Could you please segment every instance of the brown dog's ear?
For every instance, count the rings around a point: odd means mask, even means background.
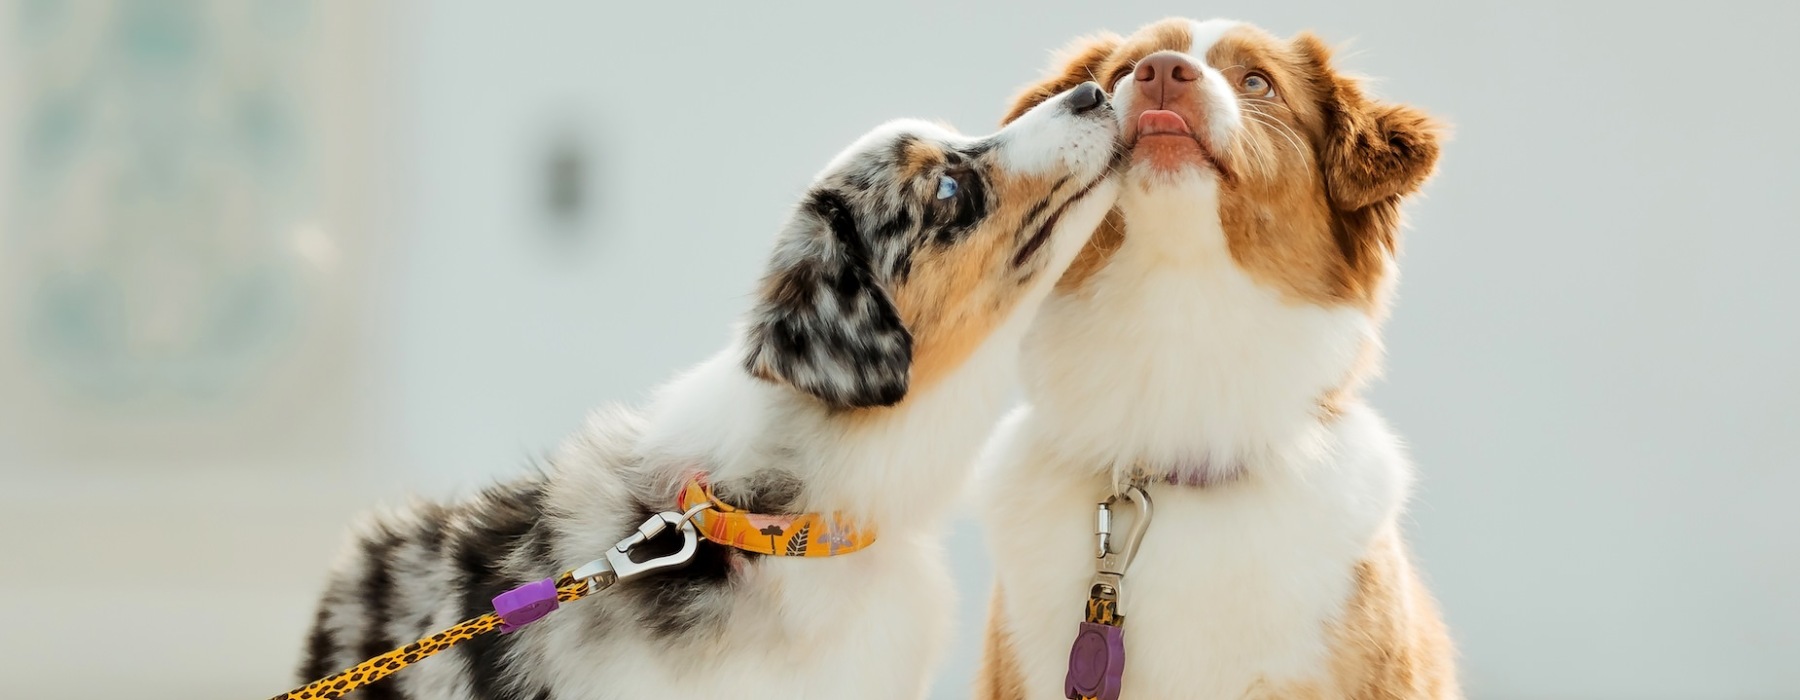
[[[1412,194],[1432,175],[1439,155],[1443,126],[1424,112],[1410,106],[1381,103],[1365,97],[1355,79],[1338,74],[1331,66],[1329,48],[1315,35],[1302,34],[1294,40],[1296,48],[1316,73],[1316,83],[1321,91],[1325,133],[1319,154],[1332,204],[1342,211],[1356,211],[1388,199]]]
[[[913,338],[873,270],[873,257],[848,203],[833,191],[814,191],[796,211],[777,244],[771,266],[745,332],[746,354],[742,365],[752,376],[809,393],[833,408],[844,409],[894,405],[903,399],[909,387]]]
[[[1090,80],[1102,83],[1102,88],[1107,87],[1097,73],[1101,65],[1116,49],[1122,41],[1121,37],[1108,32],[1078,38],[1056,54],[1052,61],[1052,68],[1044,79],[1026,89],[1018,95],[1001,123],[1010,123],[1034,107],[1053,97]]]

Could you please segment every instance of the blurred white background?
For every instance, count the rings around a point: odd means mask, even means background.
[[[1423,479],[1411,516],[1414,543],[1463,650],[1466,684],[1476,700],[1800,698],[1800,403],[1799,148],[1798,3],[1071,2],[675,3],[228,0],[0,1],[0,601],[0,672],[9,698],[262,698],[287,688],[324,569],[351,514],[409,492],[442,497],[519,470],[605,401],[629,400],[718,347],[745,300],[774,228],[815,169],[851,138],[891,116],[937,117],[982,132],[1059,44],[1101,27],[1124,31],[1169,14],[1242,17],[1285,35],[1307,27],[1344,46],[1343,63],[1376,77],[1378,93],[1426,107],[1457,126],[1439,176],[1412,210],[1400,302],[1389,328],[1389,370],[1373,399],[1410,443]],[[962,697],[977,649],[988,572],[973,525],[961,523],[951,545],[968,613],[933,697]]]

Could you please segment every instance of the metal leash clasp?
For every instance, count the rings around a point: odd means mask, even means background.
[[[712,508],[710,503],[699,503],[684,512],[667,511],[653,514],[637,528],[604,552],[603,556],[573,571],[571,575],[574,579],[588,581],[591,594],[622,581],[627,581],[652,572],[678,567],[687,564],[697,551],[698,535],[692,520],[700,511]],[[633,559],[632,552],[640,545],[662,534],[670,528],[677,528],[682,538],[681,547],[675,552],[639,561]]]
[[[1121,593],[1122,580],[1147,530],[1152,516],[1153,506],[1150,497],[1138,484],[1131,484],[1120,493],[1098,503],[1096,513],[1096,573],[1091,584],[1090,595],[1096,599],[1117,601]],[[1112,526],[1113,507],[1122,497],[1136,506],[1136,513],[1122,543],[1114,542]]]
[[[1068,670],[1064,680],[1065,697],[1078,700],[1119,700],[1125,663],[1123,617],[1119,611],[1123,579],[1148,528],[1152,513],[1152,502],[1140,483],[1134,483],[1096,505],[1096,572],[1091,584],[1085,618],[1070,649]],[[1121,497],[1133,503],[1137,510],[1129,531],[1122,542],[1115,542],[1113,535],[1113,507]]]

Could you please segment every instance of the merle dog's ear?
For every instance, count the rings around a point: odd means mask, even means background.
[[[1079,37],[1055,54],[1051,68],[1043,78],[1023,90],[1015,98],[1002,122],[1007,125],[1031,109],[1053,97],[1088,81],[1105,82],[1096,75],[1102,63],[1114,52],[1123,40],[1115,34],[1103,32],[1095,35]]]
[[[1322,108],[1325,124],[1324,140],[1321,146],[1321,160],[1332,204],[1341,211],[1355,211],[1415,192],[1431,177],[1440,152],[1440,143],[1446,130],[1441,122],[1411,106],[1382,103],[1365,97],[1355,79],[1341,76],[1332,68],[1329,48],[1314,35],[1302,33],[1294,44],[1315,74],[1323,93]]]
[[[873,271],[873,256],[846,200],[832,191],[815,191],[797,210],[779,240],[746,331],[745,370],[760,379],[789,385],[814,396],[836,409],[896,405],[907,393],[912,357],[912,337]]]

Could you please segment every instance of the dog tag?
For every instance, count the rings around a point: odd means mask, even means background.
[[[1093,698],[1097,700],[1115,700],[1119,697],[1125,658],[1122,627],[1082,621],[1079,632],[1070,652],[1068,670],[1065,680],[1065,697],[1074,700]]]

